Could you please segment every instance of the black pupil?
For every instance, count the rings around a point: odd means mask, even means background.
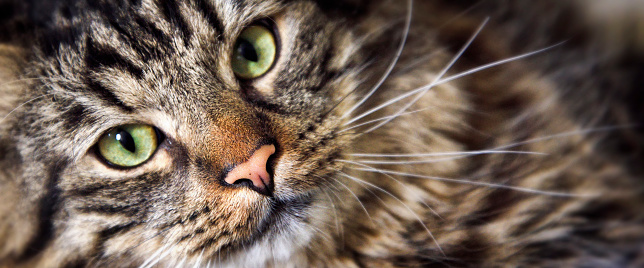
[[[250,61],[257,62],[258,60],[258,56],[254,46],[248,41],[244,39],[240,39],[238,44],[238,48],[237,49],[239,54],[241,55],[246,59]]]
[[[120,129],[119,129],[116,135],[116,140],[118,140],[123,147],[124,148],[129,151],[133,153],[135,152],[136,148],[135,143],[133,138],[127,131]]]

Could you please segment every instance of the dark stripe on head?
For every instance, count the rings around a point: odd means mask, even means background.
[[[78,207],[76,208],[79,212],[88,214],[93,213],[104,215],[121,215],[129,217],[132,217],[138,214],[140,210],[139,208],[140,204],[116,205],[110,205],[104,204],[106,205],[93,205],[82,207]]]
[[[79,123],[83,120],[83,118],[87,117],[88,113],[87,108],[81,104],[75,102],[68,110],[64,111],[60,117],[65,119],[63,126],[65,129],[72,130],[77,128]]]
[[[180,10],[176,1],[174,0],[159,0],[159,8],[160,8],[166,20],[167,20],[177,28],[181,34],[185,45],[188,46],[189,42],[192,35],[192,31],[191,30],[182,16]]]
[[[53,239],[56,231],[53,223],[54,217],[60,208],[59,204],[61,200],[60,191],[58,184],[60,177],[60,172],[67,166],[68,160],[64,159],[53,163],[50,167],[48,180],[46,182],[43,196],[39,202],[38,229],[36,234],[31,239],[26,249],[19,258],[20,261],[28,261],[46,249]]]
[[[129,72],[137,78],[141,79],[143,75],[143,70],[127,59],[122,56],[115,48],[105,46],[98,44],[88,37],[86,43],[86,53],[85,58],[86,66],[91,70],[95,71],[100,68],[113,68]]]
[[[160,48],[156,46],[146,46],[140,41],[140,37],[137,37],[136,34],[133,34],[131,29],[124,29],[118,22],[111,20],[109,22],[111,27],[119,33],[125,40],[139,55],[141,57],[143,62],[147,61],[162,54]]]
[[[72,26],[67,26],[60,28],[52,29],[47,31],[43,31],[42,35],[39,38],[40,46],[41,50],[45,56],[50,57],[58,54],[61,47],[71,46],[77,42],[80,39],[81,33]]]
[[[161,30],[153,23],[141,17],[135,15],[135,22],[141,27],[143,31],[149,34],[160,44],[165,48],[172,51],[172,38],[166,34]],[[148,50],[152,50],[149,47]]]
[[[208,3],[204,0],[197,0],[198,10],[202,15],[208,22],[213,29],[219,34],[217,37],[218,40],[222,40],[224,32],[224,27],[222,23],[219,19],[213,7]]]
[[[87,77],[85,80],[86,85],[89,92],[93,93],[102,100],[113,106],[118,107],[128,112],[134,111],[134,108],[127,105],[121,100],[110,90],[104,86],[99,82],[91,78]]]
[[[142,41],[148,34],[154,36],[160,44],[164,44],[163,40],[170,39],[167,37],[160,37],[165,35],[157,28],[148,22],[140,23],[144,19],[133,21],[133,17],[138,17],[138,13],[127,3],[122,2],[117,5],[108,1],[105,3],[97,3],[102,1],[91,1],[89,6],[95,8],[100,17],[104,18],[111,28],[120,34],[121,37],[136,51],[142,56],[143,61],[147,61],[153,56],[162,54],[157,45],[147,45]]]

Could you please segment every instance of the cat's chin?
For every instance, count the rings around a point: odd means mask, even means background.
[[[300,249],[310,241],[313,234],[309,225],[310,209],[315,200],[309,194],[297,197],[281,198],[275,197],[264,200],[270,203],[270,209],[266,212],[250,238],[234,243],[234,246],[217,250],[210,254],[196,255],[192,258],[192,265],[199,263],[213,263],[217,267],[263,267],[268,262],[274,263],[288,260]],[[224,260],[220,256],[228,256]]]

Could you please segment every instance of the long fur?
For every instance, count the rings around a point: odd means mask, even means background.
[[[305,1],[153,0],[125,1],[108,0],[2,1],[0,56],[0,267],[177,267],[409,267],[460,266],[633,267],[644,264],[644,220],[642,186],[644,137],[641,122],[642,38],[619,34],[633,24],[641,25],[642,3],[623,1],[613,16],[597,16],[600,1],[541,1],[533,3],[501,0],[479,1]],[[133,169],[115,169],[103,161],[96,150],[96,142],[110,129],[133,122],[156,126],[166,137],[150,160]],[[278,58],[269,73],[255,80],[237,79],[230,66],[231,51],[240,32],[257,21],[269,21],[279,39]],[[231,187],[220,180],[231,166],[245,161],[260,144],[274,143],[277,151],[268,164],[275,185],[270,198],[243,187]]]

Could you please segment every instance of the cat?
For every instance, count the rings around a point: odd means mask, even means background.
[[[644,265],[644,198],[642,191],[642,98],[642,43],[633,27],[643,20],[639,1],[614,1],[621,8],[610,16],[597,16],[599,1],[412,1],[94,0],[19,1],[2,0],[0,11],[0,267],[542,267],[635,267]]]

